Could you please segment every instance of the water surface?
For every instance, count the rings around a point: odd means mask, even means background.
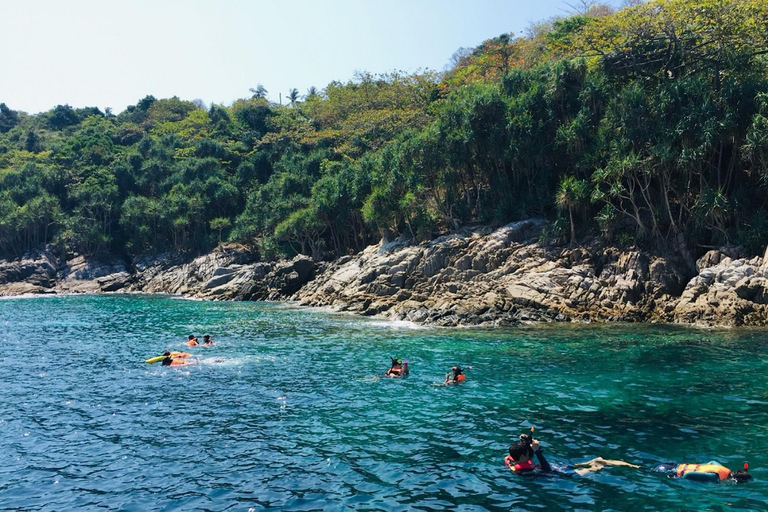
[[[211,303],[150,296],[76,296],[0,300],[2,399],[0,403],[0,510],[106,510],[145,511],[196,510],[460,510],[464,511],[549,510],[768,510],[768,384],[764,365],[768,357],[768,334],[759,330],[706,331],[665,326],[541,326],[502,330],[430,329],[263,303]],[[583,477],[522,478],[509,472],[501,462],[510,442],[534,425],[550,461],[565,466],[600,455],[648,466],[661,462],[719,462],[735,470],[748,461],[756,481],[747,485],[709,484],[673,480],[647,470],[611,468]],[[217,345],[192,349],[197,364],[176,369],[143,363],[165,349],[184,350],[187,335],[210,333]],[[401,380],[380,378],[393,355],[410,361],[411,377]],[[467,382],[457,387],[440,385],[451,364],[472,365]]]

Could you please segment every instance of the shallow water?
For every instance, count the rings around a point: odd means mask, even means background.
[[[128,511],[215,510],[489,510],[768,510],[768,381],[765,377],[768,334],[758,330],[709,331],[657,326],[539,326],[505,330],[459,330],[429,329],[262,303],[215,303],[142,296],[76,296],[0,300],[0,325],[4,333],[0,357],[0,510],[123,510]],[[735,470],[747,461],[756,480],[749,484],[708,484],[673,480],[647,470],[611,468],[586,476],[524,478],[510,473],[501,462],[511,441],[534,425],[550,462],[568,465],[600,455],[649,466],[662,462],[719,462]],[[193,348],[196,365],[170,368],[143,362],[167,348],[183,351],[187,334],[213,333],[216,346]],[[378,378],[388,367],[390,354],[410,361],[411,376],[402,380]],[[473,365],[461,386],[442,387],[443,376],[452,364]]]

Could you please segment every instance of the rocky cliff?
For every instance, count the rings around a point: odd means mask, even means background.
[[[302,304],[317,306],[328,305],[343,310],[440,325],[512,325],[533,321],[627,321],[687,323],[714,326],[767,325],[768,321],[768,266],[765,258],[741,259],[733,252],[711,251],[698,261],[699,274],[690,278],[682,261],[654,256],[638,251],[624,251],[596,244],[575,248],[543,246],[536,241],[543,227],[542,221],[531,220],[512,224],[490,232],[481,230],[446,236],[425,244],[411,245],[402,241],[370,247],[358,255],[341,259],[324,267],[317,278],[302,288],[294,297]]]
[[[716,326],[768,325],[768,256],[745,259],[735,249],[711,251],[698,260],[696,276],[680,261],[631,250],[619,250],[594,242],[581,247],[550,246],[537,243],[545,221],[527,220],[492,230],[485,228],[463,231],[417,245],[403,239],[371,246],[359,254],[320,264],[304,256],[282,262],[258,262],[252,253],[241,247],[228,246],[190,261],[171,254],[136,259],[129,265],[119,261],[96,263],[78,257],[66,261],[51,248],[13,262],[0,262],[0,294],[113,291],[167,293],[217,300],[293,300],[301,304],[438,325],[510,325],[538,321],[606,321],[669,322]]]

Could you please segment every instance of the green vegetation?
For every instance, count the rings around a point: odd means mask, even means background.
[[[267,102],[262,84],[228,107],[148,96],[116,116],[94,108],[74,109],[64,104],[32,117],[0,103],[0,256],[15,256],[49,242],[74,252],[133,254],[171,250],[200,254],[224,240],[255,245],[266,259],[299,252],[325,258],[348,253],[384,236],[404,235],[422,240],[469,223],[501,224],[536,215],[553,219],[562,239],[588,234],[682,254],[689,262],[706,248],[737,243],[756,254],[765,248],[768,221],[768,5],[762,0],[661,0],[613,12],[603,8],[534,26],[529,37],[499,36],[457,56],[454,68],[445,73],[358,75],[347,83],[333,82],[322,90],[288,91],[285,107]]]

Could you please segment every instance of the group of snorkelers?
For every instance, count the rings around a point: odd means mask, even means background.
[[[166,350],[163,354],[163,358],[161,362],[162,366],[175,366],[192,364],[187,358],[191,355],[189,353],[179,352],[173,352]],[[189,346],[196,346],[201,345],[198,338],[193,335],[189,335],[186,344]],[[202,346],[210,346],[214,345],[214,341],[209,333],[203,336]]]
[[[522,434],[518,440],[509,447],[509,455],[505,457],[504,462],[509,469],[516,473],[530,475],[554,474],[559,473],[583,475],[600,470],[608,466],[620,466],[638,469],[645,469],[666,474],[671,478],[682,478],[691,480],[716,482],[728,480],[740,483],[750,481],[753,477],[748,471],[748,466],[745,462],[743,470],[734,471],[716,462],[710,462],[703,464],[679,463],[665,463],[649,468],[619,460],[606,459],[598,457],[586,462],[576,464],[572,467],[560,466],[553,468],[545,458],[539,440],[533,437],[533,427],[530,435]],[[403,377],[409,374],[408,362],[391,356],[391,365],[385,375],[389,377]],[[466,380],[464,370],[473,368],[469,366],[465,367],[453,366],[445,376],[445,384],[457,384]],[[533,461],[534,455],[538,461],[538,464]]]
[[[201,344],[198,338],[194,335],[190,334],[186,343],[189,346],[196,346]],[[209,334],[204,334],[202,345],[213,345],[214,341]]]
[[[388,377],[395,377],[395,378],[407,376],[409,373],[409,369],[408,362],[398,358],[391,357],[391,366],[384,375]],[[450,371],[445,376],[445,384],[457,384],[466,380],[466,376],[463,372],[467,369],[472,369],[471,365],[464,368],[457,366],[452,366]]]
[[[704,464],[690,464],[664,463],[648,468],[619,460],[606,459],[599,457],[583,463],[576,464],[572,467],[561,467],[553,468],[545,458],[539,440],[534,438],[532,427],[530,435],[522,434],[518,440],[509,447],[509,455],[505,457],[504,462],[513,472],[526,475],[539,475],[557,473],[571,473],[582,475],[600,470],[607,466],[620,466],[641,469],[648,469],[655,472],[665,473],[671,478],[682,478],[691,480],[716,482],[728,480],[741,483],[750,481],[753,477],[748,472],[748,466],[745,462],[743,470],[733,471],[715,462],[711,462]],[[534,455],[539,464],[533,462]]]

